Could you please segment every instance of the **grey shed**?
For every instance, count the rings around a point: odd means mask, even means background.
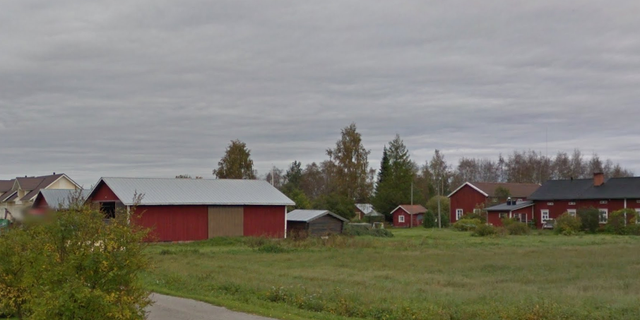
[[[341,234],[344,229],[344,223],[348,221],[348,220],[327,210],[303,210],[300,209],[287,213],[287,233],[293,237],[318,236],[325,236],[329,234]]]

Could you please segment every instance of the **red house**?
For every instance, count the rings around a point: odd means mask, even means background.
[[[223,236],[261,236],[281,238],[286,236],[286,206],[295,204],[282,193],[265,181],[253,180],[166,179],[140,178],[101,178],[88,195],[87,201],[98,205],[108,219],[113,218],[118,214],[126,214],[131,216],[133,222],[152,229],[152,241],[191,241]],[[133,198],[137,195],[143,196],[138,202]],[[136,212],[131,212],[135,206]]]
[[[393,227],[399,227],[406,228],[422,226],[423,217],[427,210],[423,206],[419,205],[400,205],[395,209],[391,212],[393,219]]]
[[[453,223],[459,220],[465,214],[474,212],[479,204],[488,207],[499,204],[507,199],[502,198],[497,190],[504,189],[508,190],[511,198],[515,200],[525,200],[541,186],[537,184],[501,183],[476,183],[466,182],[447,196],[450,200],[450,221]]]
[[[604,224],[608,221],[609,213],[623,209],[632,209],[640,213],[640,177],[616,178],[605,179],[603,173],[595,173],[593,179],[549,180],[528,198],[534,202],[534,217],[537,227],[541,228],[545,221],[556,219],[565,212],[575,216],[578,209],[592,207],[600,210],[600,223]]]

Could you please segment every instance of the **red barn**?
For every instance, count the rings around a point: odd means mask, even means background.
[[[623,209],[633,209],[640,214],[640,177],[612,178],[605,180],[603,173],[595,173],[593,179],[583,179],[551,180],[546,182],[534,193],[528,198],[534,202],[534,219],[538,228],[542,227],[543,221],[554,220],[566,212],[572,215],[576,214],[578,209],[594,207],[600,211],[600,224],[607,224],[609,213]]]
[[[134,222],[152,229],[153,240],[162,241],[192,241],[224,236],[263,236],[277,238],[286,237],[286,206],[296,204],[275,188],[265,181],[253,180],[170,179],[140,178],[101,178],[89,194],[87,201],[97,204],[109,219],[118,214],[135,214],[130,211],[132,207],[136,207],[136,214],[141,214]],[[134,198],[137,194],[143,196],[136,205]]]
[[[541,186],[538,184],[502,183],[476,183],[466,182],[447,196],[450,200],[450,219],[451,223],[455,223],[465,214],[474,212],[478,205],[483,205],[486,207],[496,205],[508,199],[502,197],[496,190],[505,189],[509,191],[509,196],[515,200],[525,200]]]
[[[400,205],[395,209],[391,212],[393,219],[393,227],[399,227],[406,228],[422,226],[422,222],[427,209],[420,205]]]

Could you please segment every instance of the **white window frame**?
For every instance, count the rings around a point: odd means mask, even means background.
[[[474,214],[479,214],[481,213],[481,209],[477,208],[474,208],[473,211]]]
[[[554,202],[547,202],[548,207],[549,206],[553,206],[554,204]]]
[[[462,209],[456,209],[456,221],[460,220],[461,218],[464,214],[464,210]]]
[[[599,213],[599,223],[602,224],[606,224],[608,221],[608,209],[604,208],[600,208],[598,209]],[[602,214],[604,211],[604,218],[605,216],[604,223],[601,218],[602,218]]]
[[[405,221],[405,216],[403,215],[399,215],[398,218],[398,222],[400,223],[404,223]]]
[[[577,210],[575,209],[568,209],[567,212],[568,212],[570,216],[575,217],[577,216]]]
[[[573,206],[577,205],[575,204],[577,203],[572,201],[568,203],[568,205]]]
[[[637,208],[635,209],[636,213],[636,224],[640,224],[640,208]]]
[[[541,223],[543,223],[548,220],[550,220],[550,211],[547,209],[542,209],[540,213],[541,213],[540,218]],[[546,214],[546,219],[545,217]]]
[[[602,204],[606,204],[609,202],[606,200],[602,200],[598,203]]]

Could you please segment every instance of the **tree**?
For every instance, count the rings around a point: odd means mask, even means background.
[[[577,215],[581,222],[581,228],[585,231],[591,233],[596,233],[599,227],[600,214],[599,210],[593,207],[588,208],[581,208],[577,210]]]
[[[285,185],[289,186],[291,188],[295,189],[299,189],[302,181],[303,172],[301,163],[297,161],[293,161],[287,170],[284,177],[285,181]]]
[[[436,149],[432,158],[429,164],[429,169],[432,175],[434,182],[436,191],[438,189],[438,194],[442,195],[448,192],[450,188],[450,183],[449,179],[451,175],[449,168],[445,160],[445,156],[440,151]]]
[[[372,203],[376,209],[386,215],[387,219],[391,218],[391,211],[399,205],[410,203],[412,198],[412,185],[415,175],[415,166],[409,157],[409,152],[398,134],[383,151],[383,157],[381,163],[381,169],[379,173],[379,180],[376,186],[375,194],[372,199]],[[414,202],[421,202],[420,193],[413,192]]]
[[[427,211],[424,216],[423,221],[423,227],[428,228],[432,228],[436,227],[436,218],[432,211]]]
[[[334,149],[328,149],[326,152],[329,157],[329,162],[327,168],[328,175],[330,179],[329,184],[332,190],[345,197],[354,201],[361,202],[367,202],[371,195],[373,187],[373,180],[374,170],[369,170],[368,161],[368,156],[371,152],[363,147],[361,134],[357,130],[355,123],[352,123],[341,131],[341,138],[337,141]]]
[[[449,221],[450,209],[450,204],[449,199],[445,196],[434,196],[427,202],[426,207],[427,210],[433,212],[437,220],[439,216],[438,212],[438,208],[440,205],[440,212],[443,223],[442,226],[445,227],[444,221]],[[438,202],[440,203],[438,206]]]
[[[495,190],[494,193],[495,197],[499,199],[499,201],[503,201],[507,199],[511,196],[510,190],[502,186],[498,186]]]
[[[238,140],[233,140],[227,148],[225,154],[218,163],[218,169],[213,170],[213,174],[219,179],[256,179],[256,174],[253,168],[253,161],[250,157],[250,152],[245,143]]]
[[[281,190],[284,185],[284,177],[282,173],[282,170],[274,166],[270,171],[265,177],[265,180],[276,188]]]

